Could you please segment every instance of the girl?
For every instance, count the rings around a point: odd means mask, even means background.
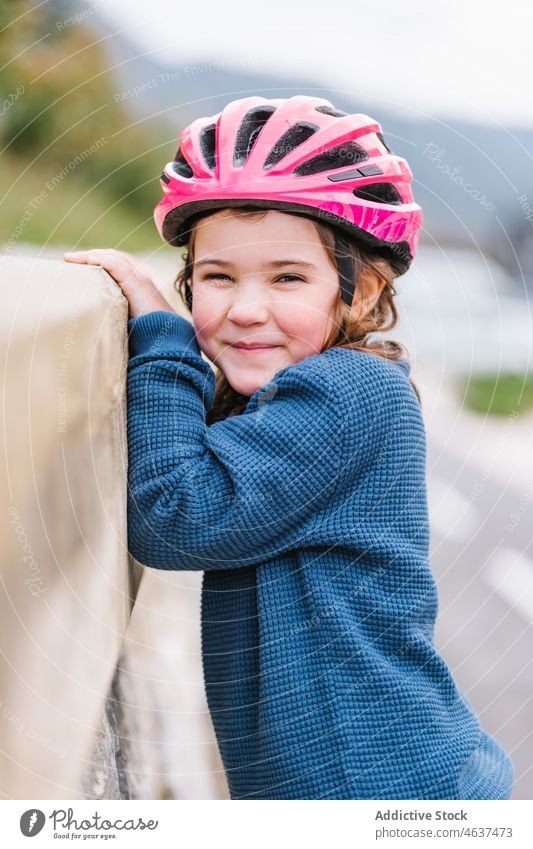
[[[196,120],[182,132],[175,160],[166,165],[161,180],[164,196],[155,209],[156,226],[166,242],[187,246],[185,265],[176,282],[194,322],[174,314],[143,268],[126,254],[99,250],[76,254],[71,259],[103,265],[120,284],[130,304],[128,388],[129,548],[134,557],[151,568],[204,570],[202,594],[202,651],[207,699],[232,799],[507,799],[512,792],[513,766],[501,746],[485,733],[432,642],[439,600],[428,559],[429,541],[425,475],[425,436],[418,395],[409,378],[410,366],[399,344],[369,335],[391,329],[396,323],[393,280],[410,266],[421,222],[421,208],[412,200],[410,166],[387,147],[379,124],[365,115],[340,112],[322,98],[299,96],[286,99],[245,98],[228,104],[218,115]]]

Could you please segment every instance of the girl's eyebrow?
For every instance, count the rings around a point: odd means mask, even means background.
[[[296,265],[312,269],[316,269],[316,265],[300,259],[282,259],[272,261],[266,264],[267,267],[274,268],[290,265]],[[219,259],[205,259],[194,263],[195,266],[198,267],[209,264],[214,264],[227,267],[233,265],[230,261]]]

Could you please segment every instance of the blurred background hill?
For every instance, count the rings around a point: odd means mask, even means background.
[[[24,0],[7,0],[0,6],[0,50],[2,119],[0,125],[2,195],[0,222],[4,244],[12,248],[11,239],[42,245],[67,244],[80,247],[103,244],[128,250],[143,249],[158,243],[150,213],[159,193],[158,177],[166,154],[164,136],[158,133],[157,122],[132,126],[130,107],[114,102],[115,80],[105,49],[103,21],[70,22],[73,17],[87,8],[83,3],[48,2],[34,7]],[[58,29],[61,21],[71,23]]]

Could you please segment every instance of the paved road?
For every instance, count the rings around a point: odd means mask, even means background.
[[[515,766],[516,778],[512,799],[533,799],[533,665],[532,661],[533,611],[533,553],[531,528],[533,523],[533,490],[514,490],[452,456],[428,437],[428,494],[431,516],[431,563],[439,588],[440,608],[435,637],[436,647],[452,670],[458,685],[474,706],[486,731],[494,735],[509,753]]]

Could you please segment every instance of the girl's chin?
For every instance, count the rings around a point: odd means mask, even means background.
[[[228,348],[218,356],[216,363],[234,390],[242,395],[250,396],[270,382],[278,372],[289,364],[288,352],[282,348],[273,349],[271,353],[266,355],[260,353],[242,356]]]
[[[258,380],[253,382],[246,382],[242,380],[232,380],[228,379],[233,389],[240,394],[251,397],[257,390],[268,383],[271,378],[267,377],[262,381]]]
[[[234,374],[232,369],[223,370],[228,381],[234,390],[240,394],[248,396],[252,395],[258,390],[270,382],[281,366],[277,368],[254,369],[254,374],[247,375],[239,374]]]

